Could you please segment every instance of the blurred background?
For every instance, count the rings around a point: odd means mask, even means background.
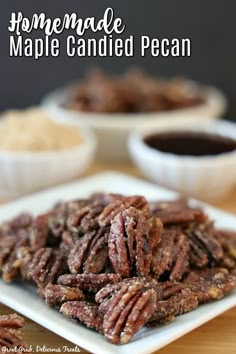
[[[0,39],[1,43],[0,58],[1,81],[0,88],[0,110],[4,110],[12,107],[19,108],[39,103],[41,97],[47,92],[72,80],[83,77],[85,71],[91,66],[100,66],[110,73],[119,73],[131,67],[136,66],[143,68],[152,74],[166,76],[183,75],[203,83],[214,85],[224,91],[229,101],[229,107],[225,117],[236,120],[236,102],[235,98],[236,86],[236,57],[235,34],[235,21],[236,5],[235,0],[200,0],[196,1],[182,0],[175,1],[171,0],[157,0],[141,1],[137,0],[115,1],[79,0],[62,1],[54,0],[33,2],[33,7],[31,0],[9,0],[0,2]],[[8,28],[11,12],[21,11],[26,16],[30,16],[34,13],[46,12],[47,16],[55,17],[62,16],[66,13],[77,12],[81,17],[92,16],[101,17],[108,6],[114,7],[115,15],[123,18],[126,25],[124,36],[134,35],[138,39],[142,34],[160,38],[164,37],[191,38],[192,42],[192,58],[156,58],[149,56],[139,57],[139,49],[133,58],[70,58],[66,56],[64,46],[68,31],[61,35],[61,44],[62,48],[60,58],[42,58],[36,61],[32,58],[9,58],[9,35]],[[41,33],[34,33],[34,37],[40,37]]]

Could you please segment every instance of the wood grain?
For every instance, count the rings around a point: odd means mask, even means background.
[[[235,329],[236,325],[236,307],[235,309],[230,310],[195,330],[158,351],[158,354],[181,354],[185,353],[198,354],[236,354],[236,333]],[[60,337],[42,327],[30,320],[26,318],[25,337],[25,341],[34,347],[38,346],[59,347],[67,346],[73,348],[74,345]],[[130,164],[113,165],[110,162],[108,167],[106,164],[94,164],[87,174],[89,175],[109,169],[141,177],[137,169]],[[236,187],[224,200],[210,203],[225,210],[236,214]],[[12,313],[12,310],[0,304],[0,314]],[[81,348],[80,353],[89,353],[85,350]]]

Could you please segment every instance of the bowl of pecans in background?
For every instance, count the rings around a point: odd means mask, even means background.
[[[183,78],[163,79],[150,76],[138,70],[131,71],[121,76],[107,76],[99,71],[94,70],[82,81],[67,86],[46,95],[42,102],[42,106],[52,118],[61,123],[77,126],[82,125],[93,129],[96,135],[98,143],[97,157],[107,160],[123,160],[128,158],[127,141],[128,134],[135,128],[149,128],[170,127],[173,123],[185,126],[220,117],[226,109],[226,100],[223,94],[215,88],[200,85],[192,81]]]

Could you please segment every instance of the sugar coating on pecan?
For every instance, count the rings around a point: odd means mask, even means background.
[[[66,302],[61,306],[60,310],[65,316],[70,317],[71,317],[80,321],[88,327],[100,331],[102,330],[102,315],[99,310],[97,305],[95,304],[84,301],[68,301],[70,302]]]
[[[223,256],[220,262],[220,266],[230,269],[236,268],[236,232],[234,232],[227,230],[215,230],[214,236],[220,244],[223,250]]]
[[[130,285],[126,284],[123,285],[120,290],[115,293],[110,302],[107,310],[104,315],[103,322],[103,333],[109,341],[116,344],[120,343],[123,344],[127,343],[140,328],[143,327],[152,315],[155,310],[156,302],[156,293],[154,289],[144,289],[141,282],[134,282]]]
[[[201,303],[206,302],[224,297],[224,296],[232,291],[236,288],[236,277],[232,274],[230,274],[228,270],[224,268],[220,268],[214,267],[216,268],[207,268],[200,270],[196,270],[189,273],[184,282],[192,291],[197,297],[200,304]]]
[[[147,201],[144,197],[138,196],[133,196],[131,197],[127,197],[119,198],[108,204],[100,215],[99,218],[99,222],[100,226],[105,226],[109,225],[116,216],[117,214],[121,212],[125,209],[127,209],[131,207],[138,209],[138,210],[143,212],[144,215],[149,215],[149,206]]]
[[[223,257],[223,250],[220,244],[216,238],[214,236],[214,229],[212,223],[207,222],[209,223],[203,223],[196,225],[194,224],[190,224],[184,231],[184,232],[188,237],[191,241],[191,245],[195,244],[195,249],[194,247],[193,251],[196,258],[198,253],[201,254],[201,251],[207,255],[209,263],[212,259],[218,261]],[[201,261],[201,256],[200,258],[200,263]]]
[[[205,222],[208,218],[201,209],[197,208],[191,208],[185,199],[180,199],[173,201],[166,201],[154,202],[150,203],[150,207],[152,214],[160,218],[163,224],[185,224],[191,222]]]
[[[0,327],[7,328],[22,328],[25,324],[25,320],[20,316],[16,314],[12,314],[8,315],[1,315],[0,318]]]
[[[116,283],[117,282],[121,280],[121,277],[117,274],[65,274],[58,277],[58,284],[64,285],[66,286],[77,287],[83,290],[87,290],[89,291],[96,292],[103,287],[108,284]]]
[[[82,300],[86,297],[85,296],[81,289],[55,284],[48,284],[40,289],[39,290],[39,294],[44,298],[46,303],[51,306],[59,306],[65,302],[70,301]]]
[[[60,274],[64,273],[65,269],[65,262],[63,254],[50,248],[41,248],[35,253],[29,265],[27,277],[35,282],[39,286],[45,285],[49,283],[54,283],[57,278]]]
[[[174,229],[164,229],[161,236],[161,240],[153,250],[152,255],[151,271],[159,278],[163,273],[168,272],[170,280],[175,280],[179,281],[183,276],[187,270],[189,262],[189,243],[186,236],[184,234],[180,233]]]
[[[109,309],[110,305],[110,300],[111,302],[113,297],[124,285],[128,286],[139,283],[142,287],[144,289],[154,289],[156,292],[157,281],[154,280],[150,278],[140,277],[135,277],[131,278],[127,278],[121,281],[113,284],[109,284],[104,287],[96,293],[95,297],[95,301],[99,304],[99,308],[102,312],[106,312]]]
[[[135,208],[131,207],[127,209],[123,209],[120,213],[118,213],[112,222],[108,240],[108,250],[109,258],[115,272],[123,277],[129,277],[132,273],[141,276],[149,275],[152,255],[151,250],[148,242],[149,238],[150,225],[142,212]]]
[[[185,289],[183,288],[178,291],[174,292],[170,297],[163,300],[157,300],[156,307],[155,311],[150,319],[150,323],[168,323],[173,320],[174,320],[175,316],[191,311],[198,306],[198,299],[196,295],[189,289]]]
[[[24,319],[16,314],[11,314],[9,315],[4,315],[0,316],[0,352],[5,352],[7,348],[7,350],[12,353],[16,353],[24,351],[24,352],[31,353],[29,349],[23,341],[23,328],[25,324],[25,323]]]
[[[102,271],[105,265],[108,258],[108,232],[105,228],[101,228],[97,231],[93,231],[86,234],[82,237],[77,240],[72,248],[68,257],[68,266],[72,274],[73,273],[82,273],[80,272],[89,273],[98,273]]]

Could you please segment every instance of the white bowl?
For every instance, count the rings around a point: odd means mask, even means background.
[[[0,196],[6,198],[13,198],[65,182],[73,179],[81,175],[87,168],[93,159],[95,154],[96,142],[94,134],[89,130],[85,128],[80,128],[80,134],[83,140],[78,146],[68,149],[44,152],[10,152],[0,151]]]
[[[110,160],[123,160],[128,158],[127,139],[130,132],[135,128],[141,129],[148,127],[158,128],[161,127],[171,127],[173,123],[183,125],[192,125],[197,123],[201,124],[201,120],[206,121],[220,117],[224,113],[226,106],[226,98],[220,91],[212,87],[202,87],[205,98],[205,103],[188,108],[170,111],[147,113],[128,114],[120,113],[115,114],[101,113],[88,113],[72,111],[62,107],[62,102],[65,102],[68,92],[68,86],[48,94],[42,101],[42,106],[53,119],[62,123],[77,126],[83,125],[94,129],[98,143],[97,157],[101,159]]]
[[[135,131],[130,135],[128,143],[129,151],[133,160],[143,173],[147,177],[155,182],[164,186],[175,190],[187,196],[191,196],[205,200],[210,200],[222,198],[236,183],[236,150],[231,152],[210,156],[181,156],[169,153],[162,152],[156,149],[150,147],[142,140],[149,135],[166,131],[170,132],[177,131],[203,132],[211,134],[218,134],[232,138],[236,141],[236,124],[224,121],[216,121],[189,128],[175,127],[171,129],[146,130],[142,132]]]

